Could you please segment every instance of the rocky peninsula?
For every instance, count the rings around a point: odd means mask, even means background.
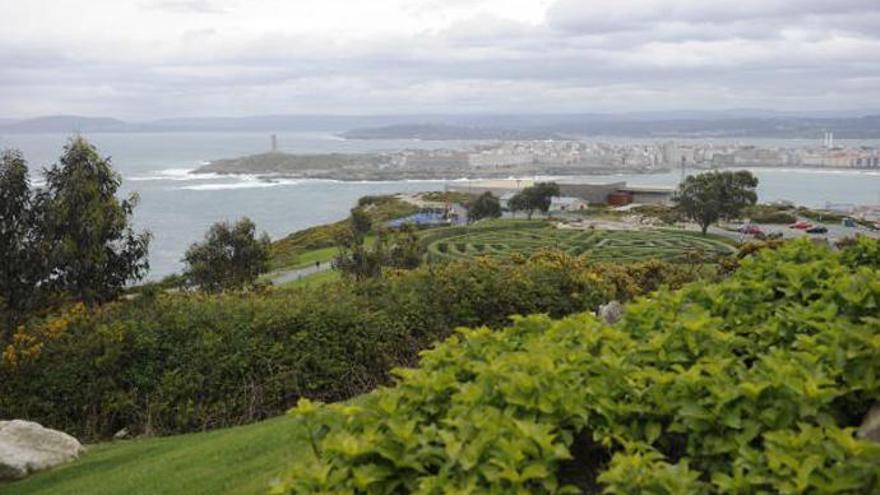
[[[477,160],[473,151],[445,150],[405,150],[392,153],[367,153],[291,154],[279,152],[264,153],[237,158],[216,160],[193,171],[194,174],[241,174],[263,176],[267,178],[298,178],[344,180],[423,180],[465,178],[504,178],[514,176],[553,175],[557,176],[619,173],[623,170],[616,164],[541,160],[529,155],[483,155]],[[653,167],[630,167],[624,169],[630,173],[653,173],[664,171]]]

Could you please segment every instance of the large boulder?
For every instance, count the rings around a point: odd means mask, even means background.
[[[22,478],[33,472],[53,467],[76,459],[84,449],[82,445],[73,437],[60,431],[44,428],[38,423],[20,420],[0,421],[0,480]]]
[[[865,417],[857,433],[858,438],[872,440],[876,442],[880,442],[880,403],[874,405]]]

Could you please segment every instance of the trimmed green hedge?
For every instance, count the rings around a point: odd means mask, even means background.
[[[761,224],[791,224],[797,221],[797,217],[792,208],[770,205],[754,205],[747,208],[744,216],[750,219],[752,223]]]
[[[854,430],[873,403],[880,400],[880,277],[877,241],[862,239],[841,254],[801,239],[749,257],[730,279],[714,285],[694,284],[678,291],[664,290],[630,305],[619,325],[607,326],[588,313],[556,321],[544,316],[523,317],[505,330],[467,329],[423,355],[420,369],[399,369],[397,385],[374,392],[354,405],[319,406],[303,400],[291,415],[307,427],[314,454],[297,462],[274,493],[531,493],[688,494],[831,493],[867,494],[880,492],[880,445],[855,438]]]
[[[327,284],[318,291],[296,290],[240,295],[161,295],[112,304],[91,312],[78,307],[63,316],[32,324],[20,332],[0,363],[0,417],[28,418],[86,439],[106,438],[125,426],[133,433],[163,434],[199,430],[245,423],[282,413],[302,396],[327,401],[346,399],[388,382],[391,367],[416,363],[417,353],[461,325],[504,326],[509,315],[542,312],[558,316],[591,309],[610,299],[625,300],[666,283],[680,284],[694,276],[679,268],[655,261],[626,266],[596,264],[549,251],[517,263],[485,260],[425,267],[411,272],[390,273],[387,278],[363,285]]]

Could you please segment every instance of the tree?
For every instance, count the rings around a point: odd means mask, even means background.
[[[7,150],[0,154],[0,319],[0,343],[7,341],[15,327],[35,304],[35,295],[37,280],[40,275],[40,261],[35,252],[35,229],[36,215],[33,209],[33,195],[30,188],[27,165],[20,151]]]
[[[536,210],[546,214],[548,212],[552,202],[552,198],[560,195],[558,184],[550,182],[551,183],[538,183],[532,186],[526,188],[513,196],[509,202],[509,206],[512,211],[525,211],[530,220]]]
[[[388,251],[388,256],[385,264],[390,267],[402,269],[416,269],[423,261],[426,249],[422,241],[418,237],[416,228],[411,224],[405,224],[400,229],[391,247]]]
[[[528,200],[526,196],[521,192],[515,194],[509,199],[508,204],[508,208],[514,215],[520,211],[524,211],[528,210]]]
[[[419,266],[424,258],[425,247],[419,238],[414,225],[404,225],[396,235],[391,235],[387,230],[381,229],[377,232],[376,239],[372,246],[367,247],[362,236],[357,236],[353,222],[351,228],[337,239],[339,253],[333,261],[333,267],[338,270],[344,275],[357,281],[361,281],[380,277],[384,267],[403,269],[413,269]]]
[[[360,239],[364,239],[371,229],[372,227],[372,221],[370,217],[362,207],[356,207],[351,210],[350,220],[351,224],[351,234]]]
[[[188,283],[198,287],[201,291],[214,293],[226,290],[238,290],[255,285],[259,276],[269,270],[270,240],[266,232],[257,238],[255,224],[246,216],[231,226],[228,222],[219,222],[212,225],[207,232],[203,242],[192,244],[186,252],[183,260],[186,265],[184,273]]]
[[[149,267],[147,258],[150,236],[149,232],[135,233],[131,226],[131,218],[137,202],[136,194],[121,201],[115,196],[121,184],[121,178],[113,169],[109,158],[101,158],[96,149],[83,138],[78,136],[68,142],[58,163],[45,171],[46,187],[38,196],[39,208],[43,216],[40,235],[45,247],[48,264],[47,282],[51,287],[88,304],[104,302],[117,296],[128,282],[142,279]]]
[[[705,235],[709,226],[722,218],[730,219],[739,217],[747,206],[755,205],[757,199],[756,188],[759,180],[747,171],[708,172],[695,176],[688,176],[680,186],[675,200],[680,210],[689,218],[693,220],[701,227],[701,231]]]
[[[474,222],[486,218],[499,218],[502,214],[500,203],[498,199],[491,192],[487,191],[481,195],[468,205],[468,222]]]
[[[384,235],[380,232],[372,247],[367,247],[362,236],[357,236],[353,222],[351,229],[338,237],[337,242],[339,252],[332,262],[333,268],[340,271],[344,275],[359,281],[380,277],[382,268],[386,261],[386,253]]]

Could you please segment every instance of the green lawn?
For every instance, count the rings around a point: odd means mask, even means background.
[[[308,267],[314,265],[316,261],[325,262],[330,262],[338,255],[339,251],[337,246],[321,248],[305,251],[296,255],[292,262],[287,264],[277,266],[273,271],[283,271]],[[368,235],[365,239],[365,246],[369,247],[376,243],[376,235]]]
[[[278,417],[261,423],[209,432],[140,440],[123,441],[93,446],[76,462],[46,472],[38,473],[24,480],[0,485],[0,495],[136,495],[263,494],[267,492],[271,482],[299,455],[311,455],[307,446],[297,441],[297,426],[287,417]]]

